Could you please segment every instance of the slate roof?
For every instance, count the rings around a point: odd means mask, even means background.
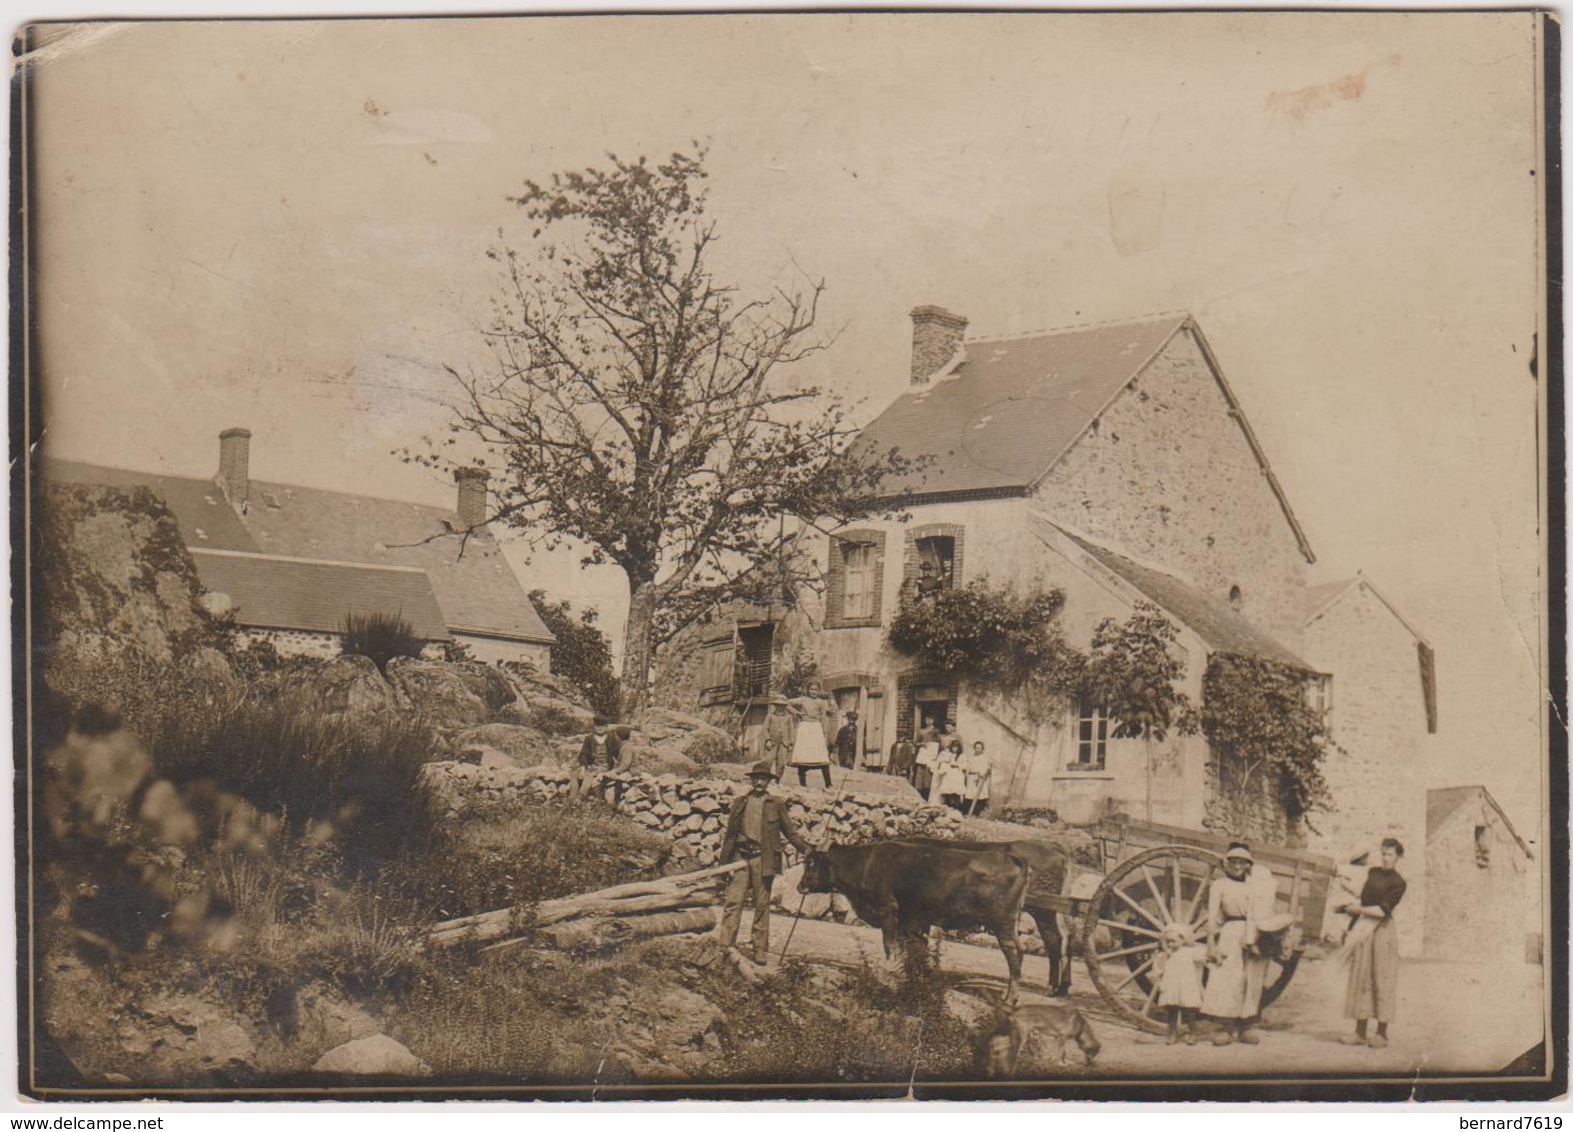
[[[1430,648],[1429,640],[1397,608],[1372,581],[1361,573],[1352,577],[1329,583],[1307,587],[1304,602],[1307,625],[1332,607],[1344,594],[1357,586],[1363,586],[1382,603],[1415,639]]]
[[[187,547],[256,552],[257,545],[214,481],[104,467],[78,462],[47,458],[41,463],[44,480],[105,486],[128,490],[138,487],[149,488],[164,501],[174,515]]]
[[[966,358],[953,373],[900,396],[863,431],[857,443],[861,450],[882,453],[893,447],[910,457],[925,453],[933,458],[926,467],[888,481],[893,491],[949,492],[1025,489],[1043,476],[1069,449],[1107,405],[1189,318],[1179,313],[1141,321],[965,344]]]
[[[1247,620],[1225,601],[1208,594],[1186,581],[1152,567],[1138,563],[1069,531],[1039,514],[1033,519],[1058,533],[1197,634],[1211,651],[1247,656],[1272,661],[1306,671],[1315,670],[1274,638]]]
[[[161,496],[174,513],[188,548],[241,551],[282,557],[425,570],[449,631],[547,644],[553,640],[493,536],[484,529],[462,540],[455,510],[295,485],[251,480],[248,513],[242,518],[226,501],[216,481],[107,468],[75,461],[45,460],[44,478],[123,487],[147,486]]]
[[[1308,563],[1316,558],[1281,486],[1204,336],[1190,315],[1180,312],[996,339],[965,341],[962,359],[925,384],[900,396],[861,432],[853,451],[880,456],[894,448],[908,458],[927,457],[925,465],[883,481],[892,495],[1024,494],[1054,467],[1125,388],[1182,328],[1192,333],[1281,508]]]
[[[1427,790],[1427,835],[1428,841],[1460,809],[1478,798],[1483,798],[1498,815],[1509,832],[1527,856],[1533,859],[1533,853],[1514,827],[1501,807],[1482,785],[1467,786]]]
[[[332,633],[341,631],[347,614],[394,613],[402,617],[420,640],[451,640],[443,614],[425,572],[417,568],[379,566],[194,548],[190,549],[204,588],[227,595],[234,601],[236,622],[247,626]]]

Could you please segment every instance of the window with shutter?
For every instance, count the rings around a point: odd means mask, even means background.
[[[882,579],[884,564],[885,532],[876,530],[847,531],[831,540],[827,576],[826,628],[878,627],[882,614]]]
[[[774,623],[739,628],[735,670],[735,696],[740,699],[750,699],[769,695],[772,670]]]
[[[700,697],[706,703],[724,702],[732,696],[734,677],[734,641],[732,633],[704,641],[700,657]]]

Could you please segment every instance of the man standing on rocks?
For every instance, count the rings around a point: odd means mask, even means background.
[[[719,858],[724,865],[739,859],[747,861],[747,867],[732,874],[725,893],[719,940],[723,951],[735,946],[744,900],[752,895],[753,916],[752,941],[754,963],[764,965],[768,962],[770,905],[772,883],[782,870],[782,838],[806,855],[810,848],[791,823],[784,800],[768,793],[776,774],[768,759],[756,763],[749,772],[750,792],[732,802]]]

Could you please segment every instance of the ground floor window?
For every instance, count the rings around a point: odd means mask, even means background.
[[[1078,706],[1076,759],[1067,766],[1071,770],[1103,770],[1106,764],[1108,732],[1108,721],[1106,711],[1100,706],[1083,699]]]

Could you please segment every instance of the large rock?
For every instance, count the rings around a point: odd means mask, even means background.
[[[512,765],[525,766],[540,764],[545,758],[554,758],[558,755],[549,736],[536,728],[515,724],[491,723],[467,730],[459,734],[453,741],[454,758],[464,762],[481,762],[489,755],[497,756]]]
[[[256,1047],[245,1025],[219,1007],[190,995],[161,994],[151,997],[133,1015],[123,1020],[116,1035],[121,1050],[135,1061],[139,1081],[196,1084],[205,1081],[233,1081],[245,1078],[255,1071]]]
[[[340,1044],[326,1053],[312,1066],[314,1072],[356,1076],[426,1077],[431,1075],[431,1067],[416,1057],[402,1044],[383,1034],[376,1034]]]
[[[529,725],[551,735],[582,735],[594,728],[595,716],[589,708],[568,699],[545,695],[531,696],[522,714],[523,720]]]
[[[678,751],[702,766],[735,761],[739,754],[736,742],[724,731],[695,716],[664,708],[654,708],[647,711],[636,720],[634,727],[648,745]]]
[[[429,724],[445,731],[472,727],[492,721],[498,710],[487,703],[473,685],[473,677],[460,666],[443,662],[400,657],[387,662],[387,680]]]
[[[630,768],[635,771],[658,775],[679,775],[685,777],[693,777],[700,771],[700,765],[679,750],[668,747],[657,747],[634,743],[624,749],[624,756],[631,759]]]
[[[303,694],[313,700],[318,710],[326,714],[349,715],[396,712],[401,706],[398,694],[381,675],[372,660],[359,656],[340,656],[315,668],[290,674],[285,689],[291,694]]]

